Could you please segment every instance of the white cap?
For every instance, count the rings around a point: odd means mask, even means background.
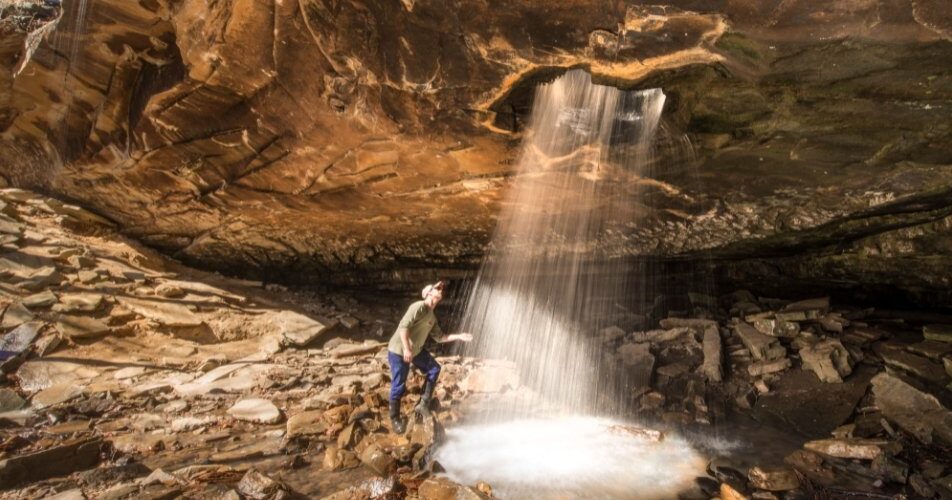
[[[437,283],[428,285],[424,287],[421,294],[423,299],[426,299],[427,297],[434,289],[442,291],[444,285],[443,281],[438,281]]]

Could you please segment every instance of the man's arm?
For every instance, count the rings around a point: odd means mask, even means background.
[[[456,341],[461,341],[468,342],[472,340],[472,335],[468,333],[460,333],[456,334],[445,334],[441,335],[436,339],[438,343],[444,343]]]
[[[412,361],[412,343],[409,337],[409,328],[400,328],[398,331],[403,347],[404,359],[408,363]]]

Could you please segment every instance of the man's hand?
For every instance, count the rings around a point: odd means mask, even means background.
[[[412,351],[412,344],[408,342],[404,347],[404,351],[403,358],[405,362],[409,364],[412,363],[413,356]]]
[[[454,341],[455,340],[459,340],[464,342],[468,342],[472,341],[473,336],[469,333],[460,333],[452,336]]]

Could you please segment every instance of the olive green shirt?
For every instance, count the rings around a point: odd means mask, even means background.
[[[411,342],[412,353],[414,357],[421,352],[428,335],[438,339],[443,333],[437,322],[435,315],[432,309],[426,305],[424,301],[420,300],[411,304],[401,320],[396,330],[390,339],[388,347],[389,351],[402,356],[404,353],[402,341],[399,332],[403,329],[409,330],[409,338]]]

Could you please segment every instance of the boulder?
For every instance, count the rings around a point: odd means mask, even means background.
[[[323,434],[328,428],[328,424],[323,418],[324,411],[307,411],[291,416],[288,420],[286,434],[288,438],[292,438],[300,436],[315,435]]]
[[[282,415],[280,411],[270,400],[257,398],[238,400],[227,412],[231,416],[239,420],[265,424],[273,424],[281,421]]]
[[[375,444],[371,444],[360,453],[359,458],[362,463],[379,476],[386,477],[390,475],[396,467],[396,459],[381,449]]]
[[[286,488],[280,483],[263,474],[252,467],[245,474],[239,482],[237,486],[238,492],[245,498],[253,500],[268,500],[280,497],[279,493],[286,493]]]
[[[876,404],[887,419],[895,423],[925,444],[931,444],[936,437],[948,444],[952,444],[952,412],[943,406],[936,397],[922,391],[896,376],[884,371],[872,379],[872,391]]]
[[[803,347],[799,352],[804,368],[812,371],[821,381],[829,383],[842,383],[844,378],[852,373],[852,363],[849,353],[839,340],[827,339],[810,346]]]
[[[447,478],[441,477],[431,477],[423,482],[419,487],[417,493],[420,500],[479,500],[487,498],[476,489],[456,483]]]

